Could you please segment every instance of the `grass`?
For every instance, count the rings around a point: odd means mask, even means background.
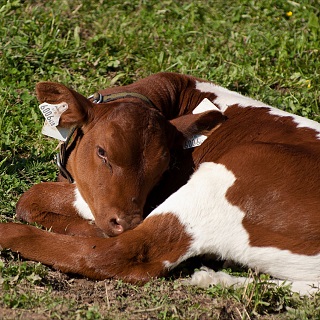
[[[182,0],[80,1],[62,0],[47,2],[37,0],[23,1],[16,0],[0,1],[0,218],[4,222],[14,219],[14,208],[19,195],[35,183],[55,180],[56,172],[53,156],[57,142],[41,135],[42,119],[33,90],[38,81],[48,80],[65,83],[86,96],[100,88],[131,83],[137,79],[159,71],[170,71],[195,75],[263,101],[281,109],[319,121],[320,56],[319,45],[320,29],[318,0],[303,0],[255,1],[233,0],[200,1]],[[94,286],[98,303],[85,301],[72,291],[74,278],[59,279],[60,275],[40,265],[22,261],[15,255],[3,253],[0,263],[0,315],[4,318],[28,317],[88,319],[113,318],[144,318],[171,319],[228,317],[232,319],[265,318],[290,319],[320,319],[319,297],[299,298],[282,289],[266,288],[258,280],[252,289],[235,290],[186,288],[177,280],[168,281],[158,280],[141,288],[114,281],[98,283],[88,281],[83,284],[88,290],[83,296],[89,295],[89,288]],[[110,287],[107,295],[105,286]]]

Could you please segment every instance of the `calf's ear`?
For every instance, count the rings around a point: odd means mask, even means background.
[[[68,128],[74,125],[81,125],[87,122],[89,118],[90,112],[93,106],[92,102],[80,94],[73,90],[68,88],[62,84],[50,82],[41,82],[36,85],[36,90],[38,101],[41,103],[58,104],[64,102],[68,103],[68,109],[62,113],[59,122],[59,126]]]
[[[196,135],[204,135],[209,136],[220,124],[224,122],[227,118],[224,114],[219,111],[214,110],[210,110],[202,113],[196,114],[190,114],[178,117],[170,121],[171,125],[173,125],[177,131],[174,140],[174,147],[182,146],[185,141],[191,138]]]

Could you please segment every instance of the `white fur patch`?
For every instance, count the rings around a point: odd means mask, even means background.
[[[196,89],[202,92],[210,92],[214,93],[217,97],[213,102],[220,107],[221,111],[224,112],[229,108],[227,107],[237,104],[242,107],[260,107],[269,108],[269,112],[270,114],[282,117],[291,117],[298,127],[303,127],[312,129],[318,132],[317,138],[320,139],[320,125],[318,122],[302,117],[274,108],[264,103],[242,95],[238,93],[214,84],[206,82],[202,82],[196,81]]]
[[[223,287],[228,287],[233,286],[237,287],[245,285],[247,283],[251,282],[251,278],[242,277],[238,277],[232,276],[222,271],[216,272],[213,270],[206,267],[202,267],[201,269],[196,271],[188,282],[192,285],[196,285],[205,288],[211,285],[220,285]]]
[[[73,204],[73,205],[78,212],[81,217],[87,220],[91,220],[94,221],[95,219],[90,208],[89,207],[87,203],[83,198],[80,193],[80,192],[77,187],[75,187],[75,191],[74,196],[75,194],[75,200]]]
[[[202,92],[209,92],[214,93],[217,97],[213,102],[220,107],[221,111],[224,112],[230,106],[235,104],[239,104],[239,106],[244,107],[252,106],[255,107],[264,107],[269,108],[270,106],[264,103],[242,95],[236,92],[232,91],[220,86],[207,82],[202,82],[196,81],[196,89]]]
[[[254,278],[240,277],[233,276],[221,271],[217,272],[213,270],[206,267],[202,267],[201,269],[195,272],[192,277],[185,283],[198,286],[205,288],[214,285],[220,285],[223,287],[228,287],[232,286],[236,288],[245,286],[249,283],[253,283]],[[281,280],[271,279],[263,282],[265,282],[279,286],[290,286],[291,291],[299,293],[301,295],[310,295],[319,292],[319,282],[301,281],[285,281]]]
[[[202,254],[212,254],[217,255],[224,259],[228,259],[261,272],[267,273],[279,279],[320,281],[320,255],[312,256],[294,254],[288,250],[281,250],[274,247],[252,247],[249,243],[249,236],[242,224],[244,213],[237,207],[229,203],[225,194],[235,181],[235,176],[221,164],[211,163],[203,163],[186,184],[168,198],[151,213],[148,218],[158,214],[172,213],[177,216],[188,234],[190,234],[193,240],[187,253],[176,262],[164,261],[166,268],[173,268],[183,261],[190,257]]]

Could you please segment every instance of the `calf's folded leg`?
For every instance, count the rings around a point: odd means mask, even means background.
[[[16,214],[18,219],[31,223],[36,223],[57,233],[73,235],[104,237],[104,232],[100,229],[91,221],[86,220],[81,217],[75,208],[73,204],[75,200],[75,185],[67,182],[43,182],[45,183],[36,184],[23,194],[19,200],[16,207]]]
[[[133,283],[143,283],[154,277],[164,276],[168,271],[168,266],[173,265],[183,256],[188,249],[191,240],[189,236],[183,232],[183,228],[178,222],[176,217],[170,214],[165,214],[146,219],[143,223],[133,230],[129,230],[114,238],[81,237],[58,234],[42,230],[26,225],[12,223],[0,224],[0,247],[18,252],[22,257],[32,260],[41,262],[63,272],[79,274],[94,279],[118,278]]]

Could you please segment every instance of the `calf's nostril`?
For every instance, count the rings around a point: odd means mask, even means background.
[[[119,218],[112,218],[110,221],[110,226],[113,231],[113,233],[117,235],[123,232],[124,230],[124,228]]]
[[[132,229],[133,229],[140,223],[141,223],[142,218],[141,220],[140,214],[132,217],[121,218],[116,214],[109,218],[108,224],[108,228],[110,233],[110,236],[116,236],[122,233],[127,230]]]
[[[112,218],[110,221],[111,225],[120,225],[119,221],[118,223],[119,218]]]

